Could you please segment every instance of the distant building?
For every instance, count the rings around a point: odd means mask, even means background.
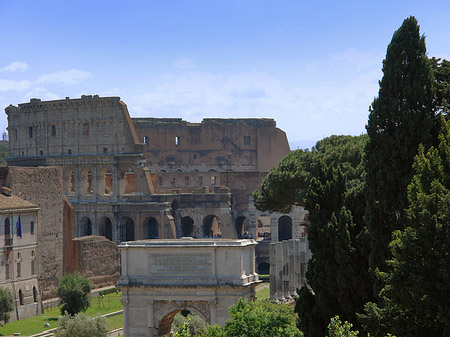
[[[0,287],[9,289],[13,295],[15,311],[11,313],[11,320],[20,320],[41,313],[40,294],[38,279],[37,242],[37,237],[38,227],[37,216],[39,209],[37,206],[18,197],[13,195],[10,189],[3,187],[0,196]]]

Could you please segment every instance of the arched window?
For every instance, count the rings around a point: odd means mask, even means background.
[[[191,218],[187,216],[186,216],[181,219],[182,235],[184,237],[193,237],[194,235],[194,220]]]
[[[279,241],[287,240],[292,239],[292,218],[286,215],[285,216],[281,216],[278,221],[278,233]]]
[[[24,305],[24,298],[23,293],[21,289],[19,289],[19,301],[20,305]]]
[[[35,286],[33,286],[33,302],[36,302],[34,303],[38,302],[38,294]]]

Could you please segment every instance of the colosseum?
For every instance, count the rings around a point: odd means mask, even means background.
[[[117,243],[140,239],[194,237],[222,237],[227,238],[250,237],[275,241],[302,237],[307,211],[297,206],[290,214],[272,214],[259,212],[252,203],[251,192],[259,186],[266,175],[290,150],[286,134],[277,127],[274,119],[222,119],[208,118],[199,123],[191,123],[178,118],[131,118],[126,105],[117,97],[104,97],[86,95],[79,98],[48,101],[33,98],[27,103],[7,107],[9,142],[8,166],[29,167],[54,166],[61,167],[63,193],[73,209],[73,228],[62,230],[72,236],[99,235]],[[261,252],[260,260],[261,268],[267,269],[268,256]]]

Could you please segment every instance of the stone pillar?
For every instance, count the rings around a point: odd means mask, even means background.
[[[300,277],[301,283],[302,285],[306,284],[305,274],[306,272],[305,267],[306,261],[307,263],[306,256],[306,240],[305,238],[301,238],[299,243],[300,249],[299,259],[300,271]]]
[[[274,245],[276,245],[276,276],[277,280],[276,285],[276,299],[279,300],[284,300],[283,287],[283,254],[282,243],[278,242]]]
[[[290,298],[289,287],[289,271],[290,273],[289,266],[289,258],[288,241],[284,240],[282,243],[283,264],[283,295],[285,299],[286,299]]]
[[[113,198],[115,202],[117,200],[119,195],[120,195],[120,170],[118,167],[118,165],[114,165],[112,171],[112,180]]]
[[[210,312],[211,322],[209,322],[211,326],[212,325],[217,324],[217,301],[214,299],[210,300],[209,299]]]
[[[277,275],[277,258],[276,254],[277,252],[276,248],[277,244],[275,243],[270,243],[269,250],[270,275],[270,299],[272,300],[276,300],[277,298],[277,284],[278,280]]]
[[[148,311],[148,320],[149,336],[154,336],[154,300],[150,299],[147,299]]]
[[[296,240],[294,240],[294,258],[295,278],[295,287],[296,289],[300,287],[301,285],[300,263],[300,240],[298,239]]]
[[[271,237],[271,241],[274,242],[278,242],[279,235],[278,234],[278,218],[276,215],[272,214],[270,216],[270,223]]]
[[[123,306],[123,328],[124,336],[129,336],[128,325],[128,304],[129,302],[128,298],[128,294],[122,294],[122,297],[121,302]]]
[[[296,294],[296,287],[295,276],[296,278],[295,271],[295,240],[289,240],[288,242],[288,246],[289,266],[289,293],[291,297],[295,296]]]

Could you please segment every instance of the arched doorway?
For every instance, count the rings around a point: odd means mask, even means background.
[[[220,219],[217,216],[213,215],[209,215],[203,219],[203,231],[204,237],[221,237]]]
[[[135,239],[135,231],[134,222],[131,218],[127,217],[123,219],[124,227],[124,237],[125,241],[134,241]]]
[[[238,237],[239,238],[248,238],[248,219],[244,216],[240,216],[236,218],[235,222],[235,226]]]
[[[111,220],[107,217],[104,217],[101,219],[101,223],[99,231],[99,235],[103,236],[112,241],[112,224]]]
[[[80,232],[81,236],[93,235],[92,234],[92,223],[89,217],[84,217],[81,219],[80,228]]]
[[[106,169],[102,169],[99,175],[99,193],[100,195],[109,196],[113,194],[112,177],[112,171],[109,169],[104,168]]]
[[[204,313],[200,310],[194,307],[197,303],[199,307],[201,306],[206,307],[206,303],[204,301],[200,301],[196,302],[193,301],[189,303],[193,306],[187,307],[179,307],[172,309],[172,311],[166,314],[159,322],[157,336],[169,336],[172,329],[172,325],[177,314],[182,314],[183,316],[187,316],[192,313],[199,317],[199,318],[205,322],[205,326],[210,323],[210,317],[209,313]]]
[[[155,239],[159,238],[159,233],[158,229],[159,225],[157,219],[153,217],[149,217],[145,222],[145,226],[144,231],[145,229],[145,235],[146,239]]]
[[[194,220],[188,216],[186,216],[182,218],[181,222],[182,232],[182,236],[185,237],[193,237],[194,235]]]
[[[292,239],[292,220],[290,216],[284,215],[279,218],[278,223],[278,233],[279,241],[287,240]]]

